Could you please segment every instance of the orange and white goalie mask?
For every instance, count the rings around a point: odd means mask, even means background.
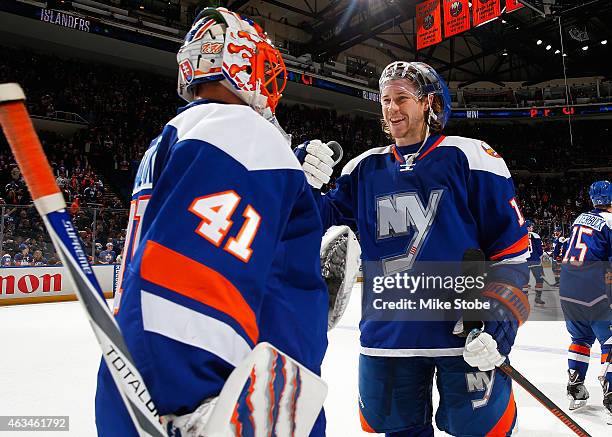
[[[272,116],[286,84],[286,69],[281,55],[258,25],[250,20],[223,8],[207,8],[201,11],[187,35],[177,55],[179,67],[178,82],[178,94],[189,103],[194,100],[195,85],[206,82],[219,81],[227,88],[255,110],[268,118]]]

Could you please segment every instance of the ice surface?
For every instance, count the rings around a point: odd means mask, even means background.
[[[66,302],[5,307],[0,307],[0,415],[70,415],[70,432],[52,433],[59,436],[95,436],[94,397],[99,356],[99,349],[82,309],[77,302]],[[331,388],[325,405],[328,421],[327,436],[334,437],[373,436],[360,430],[357,405],[357,368],[359,348],[357,327],[359,316],[359,292],[356,288],[346,314],[329,336],[329,349],[323,367],[323,376]],[[566,371],[566,351],[570,341],[563,322],[528,322],[521,328],[512,357],[512,364],[555,402],[567,412],[568,401],[565,397]],[[519,386],[514,387],[519,414],[518,429],[514,435],[544,437],[574,434]],[[599,371],[599,346],[594,346],[586,385],[591,395],[587,407],[571,414],[592,436],[612,436],[612,427],[603,422],[602,392],[596,377]],[[555,290],[544,290],[544,300],[553,305]],[[44,433],[36,432],[32,436],[39,437]],[[534,311],[551,311],[535,307]],[[19,436],[25,437],[29,433],[21,432]],[[438,431],[436,435],[446,435]]]

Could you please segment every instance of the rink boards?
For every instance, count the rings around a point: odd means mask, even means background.
[[[76,300],[74,286],[67,276],[65,267],[61,266],[51,267],[16,267],[0,268],[0,306],[20,304],[25,304]],[[118,277],[119,265],[95,265],[93,269],[106,298],[111,298],[116,290]]]

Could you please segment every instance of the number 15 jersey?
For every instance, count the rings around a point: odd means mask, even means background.
[[[610,279],[606,280],[606,273],[609,269],[612,258],[612,213],[597,209],[580,214],[573,223],[572,230],[562,261],[559,292],[561,300],[581,306],[588,309],[593,309],[595,305],[600,306],[607,306],[612,304],[612,295],[610,295]]]

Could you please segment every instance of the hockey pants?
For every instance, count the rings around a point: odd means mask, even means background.
[[[516,420],[516,407],[513,396],[511,380],[500,371],[481,372],[465,363],[462,356],[442,357],[382,357],[361,355],[359,369],[359,405],[362,428],[367,432],[384,433],[388,437],[429,437],[434,435],[432,421],[432,392],[435,373],[437,389],[440,395],[440,402],[435,416],[437,428],[455,436],[494,436],[501,437],[510,435]]]

